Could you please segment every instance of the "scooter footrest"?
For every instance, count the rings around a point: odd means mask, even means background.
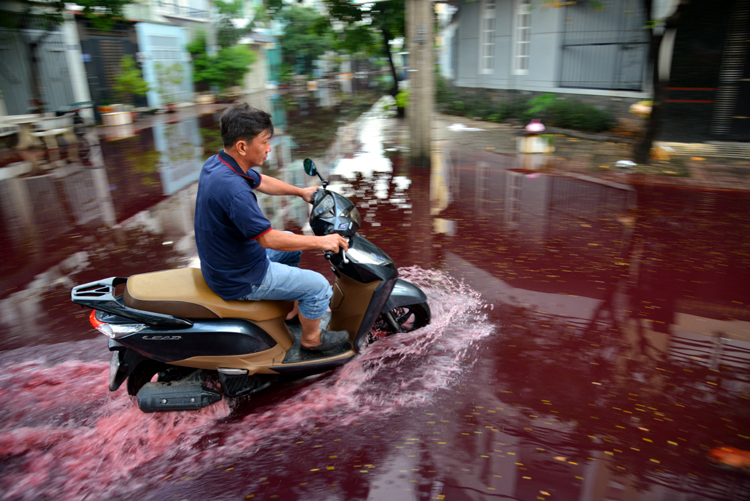
[[[219,377],[224,393],[229,397],[236,397],[261,390],[269,386],[271,382],[270,378],[257,375],[228,375],[220,372]]]
[[[155,412],[197,410],[222,400],[222,394],[199,384],[180,382],[151,382],[144,385],[137,393],[137,399],[140,410],[147,413]]]

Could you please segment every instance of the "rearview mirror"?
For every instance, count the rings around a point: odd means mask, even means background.
[[[306,174],[310,176],[314,176],[318,175],[316,167],[314,163],[310,158],[306,158],[303,163]]]

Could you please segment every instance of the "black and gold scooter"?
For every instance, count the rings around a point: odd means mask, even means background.
[[[429,324],[431,316],[426,296],[417,286],[398,278],[397,267],[388,255],[357,232],[361,225],[360,213],[351,201],[339,194],[326,189],[327,184],[309,158],[304,163],[306,174],[320,177],[324,188],[314,193],[309,225],[317,236],[337,232],[349,240],[349,250],[326,254],[335,276],[330,311],[321,322],[322,327],[335,331],[346,330],[350,335],[349,343],[320,354],[300,350],[301,326],[284,320],[293,307],[290,301],[225,301],[210,290],[199,269],[187,268],[135,275],[128,278],[114,277],[74,287],[70,297],[74,303],[93,309],[89,319],[95,328],[109,337],[109,348],[112,352],[109,387],[114,392],[127,380],[128,394],[137,396],[139,408],[145,412],[196,410],[218,402],[223,396],[236,397],[259,391],[280,380],[305,377],[330,370],[349,361],[378,334],[383,335],[414,330]],[[207,383],[218,378],[219,385]]]

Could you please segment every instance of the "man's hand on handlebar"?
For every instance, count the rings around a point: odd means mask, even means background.
[[[320,248],[325,251],[330,251],[334,253],[338,253],[341,249],[348,250],[349,246],[347,240],[340,235],[336,233],[331,234],[318,237],[321,243]]]
[[[310,187],[303,188],[302,187],[300,196],[308,203],[312,203],[313,199],[313,194],[321,187],[317,186],[314,186]]]

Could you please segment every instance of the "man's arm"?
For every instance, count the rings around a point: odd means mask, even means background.
[[[312,195],[319,187],[316,186],[304,188],[299,188],[277,179],[266,175],[261,175],[261,181],[256,190],[267,195],[291,195],[298,196],[304,199],[306,202],[311,203],[312,199]]]
[[[311,250],[319,249],[325,251],[329,250],[337,253],[342,248],[348,251],[348,243],[344,238],[335,233],[323,236],[305,235],[299,235],[272,229],[257,238],[257,240],[263,247],[285,252]]]

